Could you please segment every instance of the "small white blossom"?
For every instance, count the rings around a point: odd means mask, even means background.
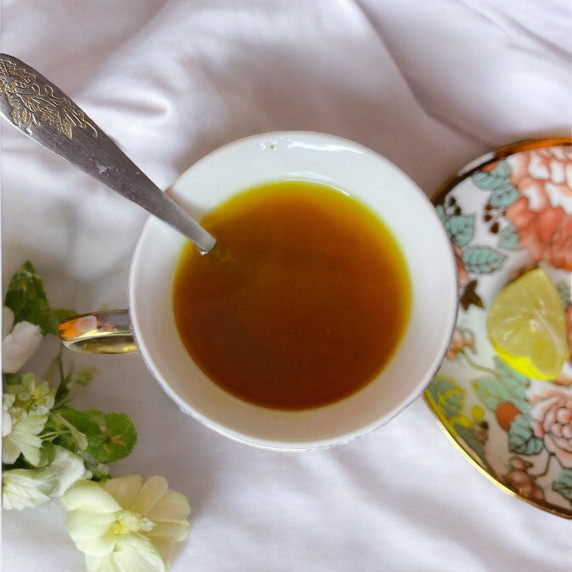
[[[6,394],[6,392],[3,396],[2,426],[2,437],[6,436],[11,432],[12,428],[12,423],[10,414],[10,410],[14,403],[16,396],[12,394]]]
[[[53,408],[55,401],[55,391],[49,385],[47,381],[38,380],[34,373],[24,373],[17,376],[19,383],[12,382],[7,385],[6,389],[6,393],[15,396],[14,406],[24,410],[30,414],[46,414]]]
[[[53,407],[55,399],[55,391],[51,389],[46,381],[38,381],[35,375],[30,372],[19,376],[19,383],[7,384],[3,398],[3,444],[2,461],[8,464],[14,463],[21,452],[28,462],[34,466],[39,466],[41,459],[42,440],[39,436],[47,421],[49,411]]]
[[[40,328],[36,325],[26,321],[17,322],[14,326],[14,313],[8,308],[3,306],[3,331],[2,354],[2,371],[8,373],[16,373],[37,350],[43,338]]]
[[[38,466],[41,461],[41,455],[42,439],[38,436],[43,430],[47,420],[47,415],[29,414],[24,410],[16,407],[11,407],[8,413],[10,417],[10,431],[2,440],[2,462],[6,464],[11,464],[15,462],[21,453],[32,466]]]
[[[2,496],[3,508],[7,510],[13,509],[18,510],[36,507],[49,499],[61,496],[72,484],[81,479],[90,478],[92,474],[85,469],[83,462],[80,458],[64,448],[57,446],[55,448],[56,454],[53,462],[41,469],[16,469],[8,470],[3,473],[2,486]]]
[[[173,544],[186,538],[191,528],[187,519],[190,509],[186,498],[180,493],[168,490],[168,484],[164,478],[156,476],[144,481],[140,475],[129,475],[106,481],[104,485],[88,481],[80,481],[74,485],[63,495],[62,500],[69,512],[65,525],[78,549],[86,554],[86,563],[90,572],[162,572],[169,570],[168,555]]]

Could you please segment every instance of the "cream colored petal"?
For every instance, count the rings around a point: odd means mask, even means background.
[[[73,485],[68,490],[61,498],[63,504],[68,510],[83,509],[93,511],[93,513],[114,513],[122,509],[112,495],[107,492],[102,486],[94,482],[82,480]]]
[[[91,473],[85,469],[84,463],[79,457],[63,447],[55,446],[56,455],[54,460],[47,468],[53,473],[57,480],[57,485],[53,491],[52,496],[57,497],[61,496],[71,485],[81,479],[90,479]]]
[[[91,558],[86,560],[89,572],[167,572],[169,568],[168,564],[163,558],[158,549],[147,539],[138,535],[128,535],[117,544],[113,552],[100,559]]]
[[[190,533],[191,527],[188,521],[180,521],[168,522],[164,521],[156,524],[152,531],[146,533],[146,536],[154,540],[159,539],[172,543],[178,542],[186,539]]]
[[[109,513],[102,513],[96,514],[89,510],[83,510],[79,509],[68,513],[65,523],[66,528],[76,546],[81,551],[92,556],[102,557],[106,555],[114,549],[116,542],[116,538],[108,532],[114,521],[114,515]]]
[[[158,476],[153,476],[146,481],[141,488],[130,509],[137,513],[146,515],[168,490],[168,484],[165,478]]]
[[[143,478],[139,475],[133,474],[131,475],[127,475],[107,480],[104,485],[105,490],[112,495],[123,508],[131,509],[131,507],[140,490],[143,483]]]
[[[169,491],[145,514],[151,519],[158,522],[164,520],[172,521],[177,520],[185,520],[188,516],[190,512],[190,507],[186,497],[182,494],[176,491]]]
[[[41,460],[41,456],[40,449],[42,445],[42,441],[37,435],[44,427],[48,417],[44,415],[30,415],[16,423],[9,437],[20,449],[27,461],[34,466],[38,466]]]
[[[21,451],[19,447],[8,437],[4,437],[2,443],[2,462],[5,464],[11,464],[15,462],[19,456]]]
[[[102,558],[89,555],[85,556],[86,567],[89,572],[100,572],[102,569]]]
[[[2,477],[2,500],[3,508],[9,510],[13,509],[17,510],[21,510],[38,506],[48,500],[49,496],[56,484],[55,479],[43,478],[42,475],[43,471],[24,469],[16,469],[4,471]]]

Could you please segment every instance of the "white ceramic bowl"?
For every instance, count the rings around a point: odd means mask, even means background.
[[[242,401],[224,391],[208,379],[189,356],[178,335],[172,308],[172,286],[176,268],[186,240],[154,217],[148,220],[135,250],[130,273],[130,312],[137,344],[148,367],[166,392],[184,412],[223,435],[250,445],[281,450],[306,450],[343,443],[370,432],[386,423],[420,394],[438,368],[450,341],[455,321],[458,300],[455,262],[448,237],[430,201],[408,177],[385,158],[355,143],[332,136],[306,132],[278,132],[250,137],[230,144],[205,157],[186,171],[169,192],[174,199],[198,219],[235,193],[266,182],[288,179],[303,179],[341,188],[377,213],[394,234],[405,256],[412,286],[411,315],[401,345],[379,376],[360,391],[337,403],[307,411],[289,412],[262,408]]]

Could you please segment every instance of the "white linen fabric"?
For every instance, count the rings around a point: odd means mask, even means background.
[[[223,144],[250,134],[279,130],[313,130],[342,136],[369,146],[401,167],[429,194],[468,161],[500,145],[530,137],[569,135],[572,122],[572,12],[569,0],[173,0],[101,0],[94,2],[31,0],[2,1],[2,50],[30,64],[73,97],[160,187],[166,188],[199,157]],[[102,375],[76,399],[76,405],[130,413],[138,428],[139,440],[133,455],[111,467],[113,474],[163,475],[191,500],[193,531],[173,563],[173,571],[218,572],[368,572],[372,571],[563,572],[572,568],[572,524],[505,494],[481,475],[450,444],[421,398],[381,430],[348,445],[307,454],[283,454],[253,449],[221,437],[181,414],[153,380],[138,355],[77,357],[76,363],[97,366]],[[4,282],[25,259],[34,262],[54,304],[82,311],[126,305],[129,258],[147,213],[31,142],[6,124],[2,126],[2,206]],[[64,511],[56,502],[34,510],[3,513],[3,565],[6,572],[76,572],[84,569],[83,555],[76,551],[63,526]]]

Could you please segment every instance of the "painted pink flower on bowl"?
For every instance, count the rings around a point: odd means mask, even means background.
[[[464,353],[466,347],[475,350],[475,345],[474,334],[468,330],[461,330],[456,328],[452,337],[449,348],[446,354],[446,359],[451,360],[455,360],[459,352]]]
[[[506,159],[511,168],[510,180],[521,196],[506,210],[506,217],[514,226],[518,233],[519,246],[528,250],[534,260],[542,260],[554,267],[572,271],[572,149],[564,147],[554,147],[530,150],[513,155]]]
[[[555,455],[564,468],[572,469],[572,388],[557,386],[545,382],[533,381],[527,394],[531,407],[529,411],[531,427],[536,437],[543,440],[547,450]]]

